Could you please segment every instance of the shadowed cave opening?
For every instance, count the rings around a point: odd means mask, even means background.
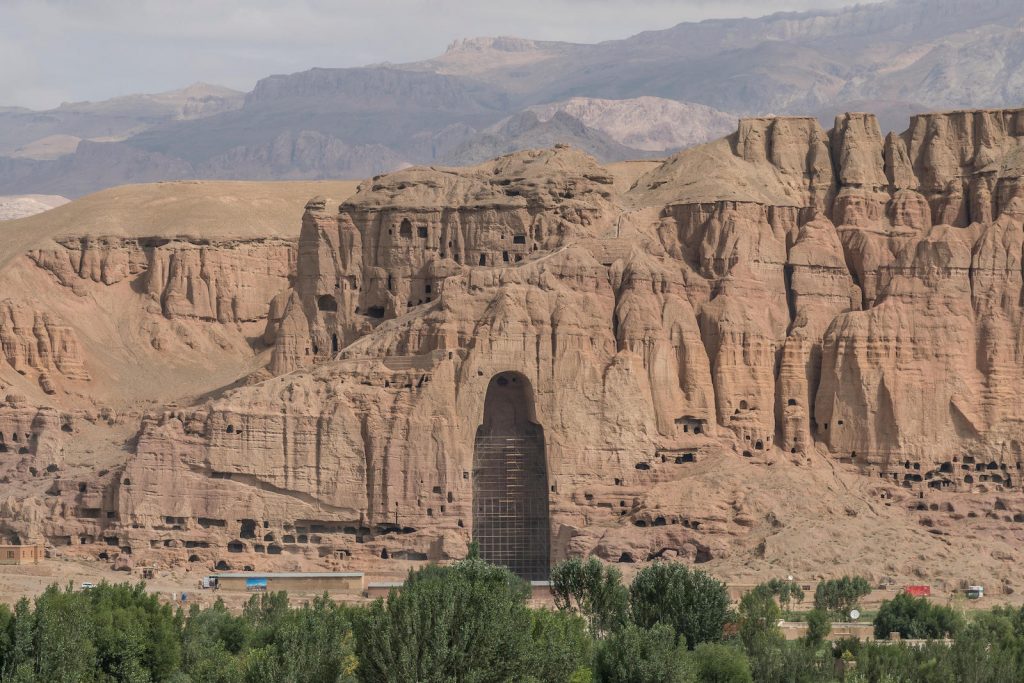
[[[325,312],[338,312],[338,307],[337,300],[331,295],[326,294],[319,296],[317,300],[318,310]]]
[[[477,429],[474,448],[473,483],[473,538],[483,559],[506,567],[526,580],[545,580],[549,577],[550,542],[547,475],[543,427],[536,421],[533,391],[527,378],[519,373],[504,372],[491,377],[485,399],[483,422]]]

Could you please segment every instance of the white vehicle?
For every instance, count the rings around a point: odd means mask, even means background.
[[[206,589],[217,589],[217,578],[212,576],[202,577],[201,588]]]
[[[979,599],[984,597],[984,588],[979,585],[971,585],[965,590],[967,599]]]
[[[80,587],[82,591],[89,590],[95,588],[95,584],[92,582],[87,581],[82,583]]]

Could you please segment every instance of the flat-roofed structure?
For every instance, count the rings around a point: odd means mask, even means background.
[[[0,545],[0,565],[12,565],[37,564],[44,556],[44,551],[41,545],[31,544],[33,545]]]
[[[376,582],[368,583],[364,593],[365,597],[372,598],[386,598],[392,590],[400,590],[404,585],[404,581],[393,581],[391,582]]]
[[[238,572],[234,573],[221,573],[211,575],[216,581],[217,588],[225,590],[256,591],[304,591],[308,592],[337,591],[347,592],[359,594],[363,591],[364,576],[363,572],[273,572],[269,573],[249,572]]]

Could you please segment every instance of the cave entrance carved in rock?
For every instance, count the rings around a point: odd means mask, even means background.
[[[526,580],[547,580],[549,576],[550,544],[548,489],[543,427],[536,420],[533,391],[527,377],[515,372],[502,372],[492,377],[487,388],[482,425],[477,428],[474,447],[473,482],[473,539],[478,545],[481,558],[507,568]]]

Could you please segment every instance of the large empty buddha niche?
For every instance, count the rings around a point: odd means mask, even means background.
[[[473,538],[478,544],[481,558],[506,567],[526,580],[546,580],[549,575],[549,519],[547,478],[543,429],[536,421],[532,389],[527,379],[519,373],[505,372],[491,378],[486,394],[483,421],[476,433],[474,452],[473,491]]]

